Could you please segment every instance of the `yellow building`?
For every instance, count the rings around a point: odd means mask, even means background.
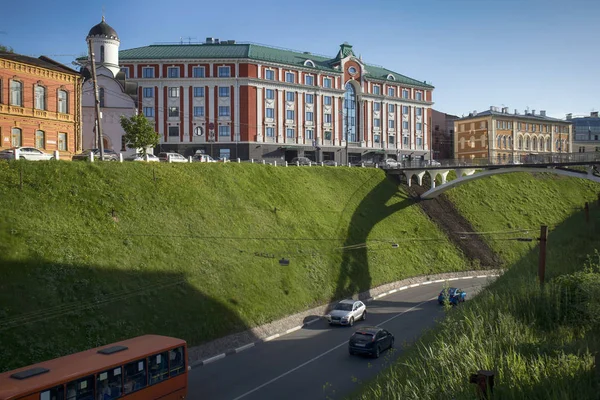
[[[457,159],[470,159],[483,158],[509,162],[522,160],[530,154],[568,153],[572,151],[572,126],[570,122],[546,116],[546,112],[542,110],[537,115],[535,110],[527,111],[521,115],[516,109],[513,114],[508,112],[508,107],[499,108],[491,106],[489,110],[480,113],[474,112],[454,122],[454,154]]]

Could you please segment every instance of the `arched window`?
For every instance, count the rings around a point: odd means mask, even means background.
[[[38,85],[36,85],[35,90],[35,108],[39,110],[46,110],[46,88],[42,86]]]
[[[46,144],[45,137],[45,132],[41,130],[37,130],[35,134],[35,147],[38,149],[45,149],[45,142]]]
[[[103,45],[101,45],[100,48],[100,61],[102,64],[105,60],[105,50]]]
[[[392,74],[388,74],[387,77],[388,80],[392,80],[395,81],[395,76]]]
[[[12,128],[11,133],[11,143],[13,147],[18,147],[22,146],[22,132],[20,128]]]
[[[472,136],[470,138],[470,147],[473,148],[475,147],[475,138],[476,137]]]
[[[304,62],[304,66],[315,68],[315,65],[313,61],[311,60],[307,60]]]
[[[505,149],[509,148],[507,146],[507,136],[504,136],[503,139],[503,145]]]
[[[11,80],[10,87],[10,105],[22,107],[23,105],[23,83],[19,81]]]
[[[344,97],[344,132],[344,136],[347,141],[353,142],[357,142],[357,135],[356,106],[356,93],[354,87],[351,83],[347,83],[345,87],[346,91]]]
[[[546,140],[546,151],[551,151],[551,142],[549,136]]]
[[[519,136],[518,139],[518,149],[521,150],[523,149],[523,140],[522,136]]]
[[[498,136],[497,139],[497,147],[499,150],[502,146],[502,136]]]
[[[104,88],[99,88],[99,99],[100,107],[105,107],[105,97]]]
[[[538,142],[539,147],[539,151],[543,151],[544,149],[544,140],[541,136],[539,139],[539,144]]]
[[[58,112],[60,113],[67,114],[68,112],[68,95],[67,91],[63,90],[59,90],[58,93]]]
[[[537,151],[537,137],[534,136],[532,140],[532,147],[531,149],[535,151],[536,149]]]
[[[555,142],[555,151],[560,151],[560,143],[558,139]]]

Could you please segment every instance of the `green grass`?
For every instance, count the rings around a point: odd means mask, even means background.
[[[472,267],[412,201],[380,170],[356,168],[287,168],[248,164],[209,164],[79,163],[63,162],[33,163],[23,161],[0,164],[0,371],[10,369],[145,333],[165,334],[185,338],[191,346],[271,321],[283,316],[381,284],[420,274],[468,269]],[[284,256],[291,264],[283,268],[277,261]],[[415,240],[424,238],[439,238],[435,242]],[[353,249],[340,248],[364,244]],[[391,243],[401,244],[394,250]]]
[[[539,224],[546,224],[552,227],[547,244],[547,268],[545,289],[541,288],[537,280],[538,242],[526,243],[500,239],[502,235],[488,235],[488,241],[510,264],[510,269],[473,300],[449,312],[447,317],[406,351],[393,366],[363,387],[352,397],[358,399],[475,399],[475,386],[468,383],[469,375],[480,369],[496,370],[495,399],[597,399],[600,388],[595,374],[593,357],[600,349],[600,260],[598,235],[600,231],[600,209],[594,202],[591,206],[590,223],[586,223],[582,209],[584,202],[596,200],[600,186],[579,180],[540,175],[516,174],[477,181],[451,190],[449,196],[480,232],[488,232],[531,227],[529,234],[522,232],[508,237],[539,237]]]

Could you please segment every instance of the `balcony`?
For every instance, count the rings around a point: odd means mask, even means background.
[[[0,104],[0,113],[4,113],[12,115],[24,116],[51,120],[55,120],[67,122],[73,122],[75,117],[71,114],[65,114],[44,110],[40,110],[9,105],[4,104]]]

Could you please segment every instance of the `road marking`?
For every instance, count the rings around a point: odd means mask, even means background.
[[[415,283],[417,284],[412,284],[408,286],[411,288],[416,287],[421,285],[421,283]]]
[[[409,287],[408,286],[404,286],[402,288],[401,286],[398,290],[400,291],[405,290]]]
[[[457,277],[454,278],[449,278],[448,281],[452,281],[460,279]]]
[[[301,329],[303,327],[301,326],[296,326],[296,327],[286,330],[285,334],[288,334],[296,331]]]
[[[349,340],[347,340],[342,343],[301,364],[298,366],[282,374],[259,386],[235,398],[234,400],[238,400],[243,398],[284,377],[309,364],[317,360],[341,347],[347,344]],[[436,297],[434,297],[418,304],[377,325],[378,326],[382,325],[404,314],[413,310],[430,301]]]
[[[265,342],[270,341],[277,338],[281,336],[279,333],[277,334],[275,334],[264,339],[262,340]]]
[[[392,289],[394,290],[390,290],[388,293],[388,294],[392,294],[397,292],[399,290],[397,289]]]
[[[305,325],[310,325],[320,320],[322,318],[318,317],[305,323]]]
[[[431,282],[433,283],[440,283],[446,281],[443,279],[438,279],[440,280],[435,280]]]
[[[422,285],[426,285],[434,283],[431,281],[425,281],[427,282],[423,282]]]
[[[255,343],[250,343],[248,344],[235,349],[235,352],[238,353],[247,349],[251,348],[255,346]]]
[[[225,353],[223,353],[205,360],[203,360],[202,365],[207,364],[216,361],[225,357],[226,356]]]

